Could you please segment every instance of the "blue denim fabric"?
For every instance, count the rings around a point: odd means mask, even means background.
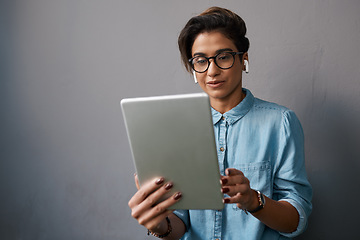
[[[277,200],[287,201],[296,208],[300,216],[300,220],[296,231],[292,233],[283,233],[270,229],[250,214],[246,214],[234,204],[226,204],[224,209],[220,211],[214,210],[178,210],[174,212],[185,223],[187,230],[182,240],[210,240],[221,239],[225,240],[252,239],[288,239],[296,236],[303,232],[307,225],[307,221],[312,209],[312,188],[307,179],[304,160],[304,139],[302,127],[295,114],[287,108],[255,98],[249,90],[243,89],[247,96],[240,104],[223,115],[212,108],[212,112],[216,142],[218,151],[218,158],[221,175],[226,168],[235,168],[241,170],[249,180],[251,188],[260,191],[268,197]],[[220,148],[226,149],[222,152]]]

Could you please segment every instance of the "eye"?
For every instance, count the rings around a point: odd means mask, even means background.
[[[207,64],[207,59],[202,57],[198,57],[193,59],[193,64],[202,65]]]
[[[222,61],[226,61],[231,59],[232,57],[233,56],[229,53],[222,53],[217,56],[217,60]]]

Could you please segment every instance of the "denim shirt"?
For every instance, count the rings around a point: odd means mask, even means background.
[[[249,90],[243,89],[247,96],[238,105],[226,113],[222,114],[212,109],[213,120],[220,171],[223,176],[225,168],[235,168],[241,170],[249,180],[251,188],[260,191],[270,199],[287,201],[297,209],[300,217],[297,229],[294,233],[282,233],[269,228],[250,214],[246,215],[236,204],[225,204],[224,210],[178,210],[174,212],[186,225],[187,230],[182,240],[210,240],[269,239],[287,239],[297,236],[305,230],[308,218],[312,209],[312,189],[307,179],[304,160],[304,138],[301,125],[295,114],[287,108],[255,98]]]

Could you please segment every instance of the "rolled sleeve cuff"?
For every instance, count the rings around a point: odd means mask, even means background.
[[[304,232],[307,226],[307,217],[305,212],[301,205],[295,201],[291,199],[281,199],[281,201],[285,201],[289,203],[293,206],[295,207],[298,212],[299,216],[299,222],[296,231],[295,231],[291,233],[286,233],[280,232],[280,234],[284,236],[289,238],[293,238],[299,235],[303,232]]]
[[[173,213],[182,220],[186,227],[186,230],[187,232],[190,226],[189,221],[189,214],[187,210],[175,210]]]

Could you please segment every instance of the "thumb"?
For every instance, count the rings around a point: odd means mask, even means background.
[[[138,190],[140,189],[140,187],[138,178],[137,173],[134,173],[135,183]]]

